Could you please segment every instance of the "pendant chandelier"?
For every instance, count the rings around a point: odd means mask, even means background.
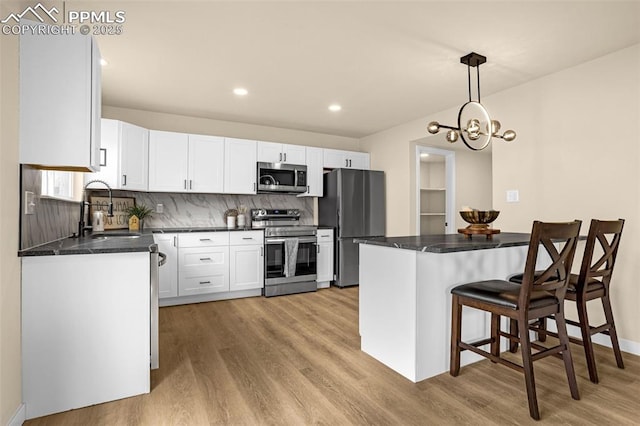
[[[487,147],[493,137],[500,138],[508,142],[514,140],[516,136],[515,130],[507,130],[501,136],[499,133],[501,126],[499,121],[491,119],[487,110],[480,102],[480,89],[479,66],[486,62],[486,57],[474,52],[472,52],[467,55],[460,58],[460,62],[467,65],[468,73],[468,88],[469,100],[459,109],[457,127],[440,124],[436,121],[430,122],[427,127],[427,131],[432,134],[437,134],[441,128],[449,129],[446,134],[446,140],[451,143],[457,142],[459,136],[466,146],[471,149],[477,151],[481,150]],[[471,89],[471,67],[476,67],[477,97],[477,101],[472,100]]]

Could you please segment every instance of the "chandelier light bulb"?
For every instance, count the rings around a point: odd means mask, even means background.
[[[516,137],[516,132],[512,130],[509,130],[505,131],[502,137],[503,139],[504,140],[508,142],[513,141]]]
[[[489,129],[489,125],[487,125],[487,133],[488,133],[492,136],[496,136],[498,133],[501,127],[501,123],[497,120],[491,120],[491,129]]]
[[[459,134],[456,130],[449,130],[446,134],[446,140],[451,143],[454,143],[458,140]]]
[[[466,130],[468,134],[470,139],[475,140],[479,139],[480,133],[480,123],[478,119],[470,119],[467,123],[467,128]]]
[[[440,128],[440,126],[438,122],[436,121],[432,121],[434,122],[430,122],[427,127],[427,131],[432,134],[436,134],[439,132]]]

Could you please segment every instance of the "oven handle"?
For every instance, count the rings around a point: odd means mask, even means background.
[[[314,237],[291,237],[289,238],[278,238],[274,239],[268,238],[270,239],[265,239],[265,244],[278,244],[286,242],[288,240],[296,239],[301,243],[316,243],[318,238]]]

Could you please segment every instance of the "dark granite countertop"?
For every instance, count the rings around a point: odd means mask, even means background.
[[[415,236],[391,237],[355,238],[354,242],[363,244],[367,244],[398,248],[403,249],[434,253],[446,253],[507,247],[528,245],[530,238],[530,234],[526,233],[508,233],[493,234],[493,239],[489,240],[483,235],[473,236],[471,240],[460,234],[448,234]]]
[[[32,256],[40,256],[63,255],[119,253],[124,252],[153,252],[157,251],[157,246],[154,242],[152,233],[137,234],[138,238],[98,238],[102,235],[109,236],[110,232],[108,231],[102,234],[90,235],[85,237],[77,238],[70,237],[51,242],[43,245],[19,251],[17,255],[21,257]],[[127,233],[122,231],[112,231],[110,235],[117,234],[123,235]]]
[[[250,227],[233,228],[221,227],[187,227],[165,228],[146,228],[145,233],[149,232],[154,233],[179,233],[202,232],[209,232],[242,231],[262,231],[262,228],[254,228]]]

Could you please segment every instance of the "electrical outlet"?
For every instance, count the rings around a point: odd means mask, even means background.
[[[156,206],[155,212],[159,214],[162,214],[164,209],[164,207],[162,203],[158,203]]]
[[[34,192],[29,191],[25,191],[24,202],[24,214],[27,215],[31,215],[35,214],[35,206],[36,208],[35,200],[35,196]]]
[[[506,193],[506,201],[510,203],[514,203],[519,202],[519,191],[517,190],[507,190]]]

